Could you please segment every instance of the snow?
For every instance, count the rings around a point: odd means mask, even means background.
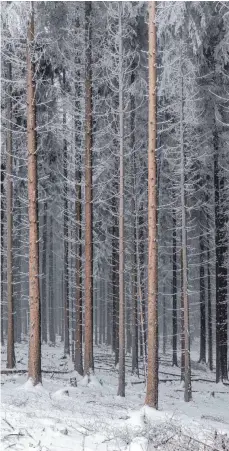
[[[218,434],[229,434],[229,419],[228,415],[229,397],[229,386],[214,383],[214,375],[206,368],[195,363],[193,373],[193,400],[186,404],[183,399],[183,389],[180,383],[180,369],[170,366],[171,356],[163,357],[160,362],[159,411],[144,406],[145,388],[143,381],[143,369],[139,377],[130,373],[131,361],[127,355],[126,398],[117,397],[118,373],[114,366],[114,358],[107,347],[95,348],[95,375],[82,377],[74,371],[71,358],[64,359],[62,345],[58,342],[56,347],[42,346],[42,368],[51,373],[43,373],[43,384],[33,387],[26,374],[17,374],[1,375],[1,450],[8,450],[71,451],[150,451],[155,449],[166,450],[204,449],[199,441],[212,446],[216,430]],[[17,369],[26,369],[28,343],[16,344]],[[2,370],[6,365],[6,348],[2,348]],[[73,376],[77,379],[77,387],[70,386],[70,380]],[[63,374],[55,374],[58,369]],[[222,449],[219,444],[214,449]],[[206,379],[206,382],[196,379]]]

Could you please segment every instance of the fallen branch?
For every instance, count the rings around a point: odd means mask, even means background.
[[[1,370],[0,374],[4,375],[17,374],[25,374],[29,371],[26,369],[15,369],[11,370]],[[73,372],[71,371],[60,371],[46,370],[42,370],[42,373],[47,374],[70,374]]]
[[[182,436],[187,438],[191,441],[193,441],[202,445],[205,447],[210,449],[214,451],[221,451],[221,450],[217,448],[214,445],[214,447],[203,442],[195,438],[185,434],[182,431],[181,434]]]
[[[16,433],[12,433],[8,434],[3,437],[3,440],[5,440],[9,437],[14,436],[20,437],[24,437],[25,435],[20,432]]]
[[[14,430],[14,428],[8,421],[8,419],[7,421],[4,417],[3,420],[3,422],[4,420],[6,424],[13,430]]]

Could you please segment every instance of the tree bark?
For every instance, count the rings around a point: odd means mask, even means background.
[[[216,382],[222,381],[228,378],[227,369],[227,275],[226,258],[227,248],[226,215],[225,208],[223,204],[224,180],[224,176],[219,174],[219,164],[218,160],[219,156],[219,140],[217,130],[214,131],[214,148],[215,152],[214,161],[214,175],[215,197],[215,235],[216,257]]]
[[[93,200],[92,177],[92,29],[91,25],[92,9],[92,2],[90,1],[85,2],[85,85],[85,168],[85,220],[86,224],[85,229],[85,341],[84,364],[84,373],[89,375],[91,371],[94,371],[93,350],[93,215],[92,204]]]
[[[38,210],[37,187],[37,159],[36,136],[36,113],[35,80],[35,69],[33,61],[34,27],[34,15],[33,2],[31,2],[31,14],[28,29],[27,58],[27,128],[28,152],[28,189],[29,211],[29,292],[30,324],[29,352],[28,373],[28,378],[32,379],[33,386],[41,382],[41,341],[40,318],[40,304],[39,281],[39,268],[38,227]]]
[[[119,172],[120,170],[119,187],[119,373],[118,392],[118,396],[125,397],[125,291],[124,268],[124,125],[123,102],[123,36],[122,21],[123,7],[121,1],[118,5],[119,19],[119,28],[118,32],[119,46],[119,115],[119,149],[120,163]]]
[[[184,343],[185,349],[184,349],[185,379],[185,383],[184,400],[188,402],[192,399],[191,385],[191,372],[190,349],[190,340],[189,317],[189,309],[188,286],[188,279],[187,256],[187,241],[186,218],[185,188],[185,164],[184,141],[184,129],[183,125],[184,119],[184,102],[183,85],[182,62],[182,57],[181,55],[180,64],[180,140],[181,162],[181,200],[182,222],[181,228],[182,232],[182,265],[183,287],[184,316]]]
[[[15,238],[15,247],[17,251],[17,255],[15,259],[15,269],[16,269],[15,273],[16,285],[17,289],[14,292],[15,319],[16,323],[14,329],[14,338],[16,342],[21,343],[21,307],[22,309],[21,300],[21,204],[20,200],[17,195],[15,202],[15,216],[17,212],[17,226],[18,232]]]
[[[145,404],[156,409],[158,408],[158,324],[157,301],[157,210],[157,185],[156,162],[156,152],[157,124],[156,107],[157,103],[156,96],[156,83],[157,79],[156,60],[156,1],[149,1],[149,24],[148,28],[149,44],[149,106],[148,129],[149,138],[148,151],[148,366],[147,383]]]
[[[132,215],[133,239],[133,243],[131,259],[131,273],[132,281],[131,279],[132,295],[132,338],[132,373],[138,373],[138,315],[137,292],[137,263],[136,240],[136,228],[135,224],[136,214],[136,191],[135,184],[136,186],[135,174],[136,170],[135,159],[135,108],[136,108],[134,95],[132,93],[131,100],[131,115],[130,120],[131,138],[132,162],[132,187],[131,210]],[[135,81],[135,75],[136,63],[134,62],[132,66],[131,81],[132,86]]]
[[[83,375],[83,367],[82,342],[82,320],[83,322],[82,313],[82,242],[81,244],[82,234],[81,226],[82,220],[82,212],[81,203],[82,199],[81,192],[81,159],[80,152],[78,152],[77,172],[76,177],[76,196],[77,194],[76,203],[76,233],[77,237],[76,266],[76,326],[75,349],[75,370],[81,375]]]
[[[68,194],[68,161],[67,142],[64,138],[64,160],[63,164],[64,174],[64,196],[65,194],[64,201],[64,354],[70,355],[69,329],[69,283],[68,262],[69,258],[68,251]],[[63,116],[63,120],[64,134],[66,131],[65,129],[66,125],[66,112],[64,112]],[[66,77],[65,76],[65,69],[63,69],[63,85],[65,90]]]
[[[204,253],[205,249],[204,242],[204,238],[202,234],[200,233],[199,239],[200,255],[200,355],[199,362],[203,362],[206,363],[206,310],[205,289],[205,276],[204,263],[205,255]]]
[[[51,212],[50,221],[50,234],[49,265],[49,341],[53,344],[51,345],[55,345],[55,320],[54,301],[54,281],[53,277],[54,271],[53,263],[54,265],[53,252],[53,221],[52,214]]]
[[[207,319],[208,323],[208,365],[210,370],[212,371],[213,369],[213,353],[212,334],[212,315],[211,296],[211,283],[210,264],[210,244],[208,239],[208,245],[207,258],[208,260],[207,267],[208,291],[208,315]]]
[[[146,297],[145,276],[144,272],[145,264],[145,255],[146,249],[145,242],[146,238],[144,232],[144,225],[143,206],[143,202],[140,208],[141,212],[139,215],[138,224],[136,221],[136,236],[138,244],[137,254],[137,258],[138,262],[137,265],[139,273],[138,279],[138,290],[140,297],[139,299],[140,303],[140,322],[141,326],[140,341],[140,354],[145,361],[147,354],[147,343],[146,320]]]
[[[6,169],[7,189],[7,194],[6,198],[7,202],[7,287],[8,321],[7,344],[7,368],[13,368],[15,365],[14,334],[14,312],[13,289],[13,275],[12,252],[12,242],[13,220],[12,208],[13,208],[12,200],[13,196],[12,173],[12,164],[13,160],[12,153],[12,68],[10,60],[7,64],[8,74],[7,104],[7,165]]]
[[[167,336],[167,332],[166,315],[166,299],[165,288],[164,286],[163,295],[163,355],[167,354],[166,353]]]
[[[41,317],[42,337],[42,342],[43,340],[46,344],[47,342],[47,309],[46,288],[46,273],[47,267],[46,269],[47,247],[47,202],[45,199],[44,203],[43,222],[43,239],[42,260],[42,274],[43,272],[42,280],[42,294],[41,313]]]
[[[181,251],[181,302],[180,309],[181,327],[181,331],[180,335],[181,343],[180,341],[181,347],[181,381],[185,382],[185,344],[184,325],[184,295],[183,276],[183,265],[182,248]]]
[[[4,163],[1,163],[1,344],[3,347],[4,343],[4,321],[3,317],[4,313],[3,305],[4,301],[4,219],[5,221],[4,214],[4,184],[5,172],[6,168]]]
[[[176,235],[176,213],[174,209],[173,214],[173,268],[172,289],[173,302],[172,321],[172,325],[173,335],[172,339],[173,345],[173,355],[172,362],[173,366],[178,366],[177,353],[177,332],[178,334],[177,325],[177,259],[176,240],[177,242]]]
[[[112,294],[113,316],[112,339],[112,348],[115,353],[115,367],[118,363],[119,351],[119,308],[118,289],[119,283],[118,260],[118,227],[116,213],[117,215],[116,188],[116,184],[114,184],[115,188],[115,192],[113,196],[112,205],[113,216],[112,239]]]

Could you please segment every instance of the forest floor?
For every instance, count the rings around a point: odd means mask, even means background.
[[[140,376],[131,375],[131,357],[127,355],[126,398],[117,397],[118,372],[114,365],[114,359],[109,349],[105,347],[95,347],[95,375],[89,380],[81,377],[74,371],[71,359],[63,358],[63,345],[58,343],[55,348],[47,345],[42,345],[42,369],[46,371],[43,375],[43,384],[34,388],[27,380],[27,374],[1,374],[1,450],[72,451],[140,451],[163,450],[173,451],[196,450],[214,451],[229,450],[229,386],[214,383],[214,374],[210,372],[206,366],[195,363],[195,353],[192,354],[192,378],[193,400],[186,404],[183,399],[183,389],[180,382],[180,369],[171,366],[171,355],[163,356],[160,360],[159,411],[144,407],[145,389],[143,370],[140,370]],[[25,370],[27,365],[27,343],[16,344],[17,370]],[[6,369],[6,347],[1,350],[2,370]],[[70,379],[76,377],[77,387],[71,386]],[[53,371],[63,372],[58,374]]]

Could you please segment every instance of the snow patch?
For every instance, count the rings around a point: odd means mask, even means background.
[[[144,437],[135,437],[131,443],[129,447],[128,451],[148,451],[149,449],[148,439]],[[150,450],[153,451],[154,448],[151,444]]]

